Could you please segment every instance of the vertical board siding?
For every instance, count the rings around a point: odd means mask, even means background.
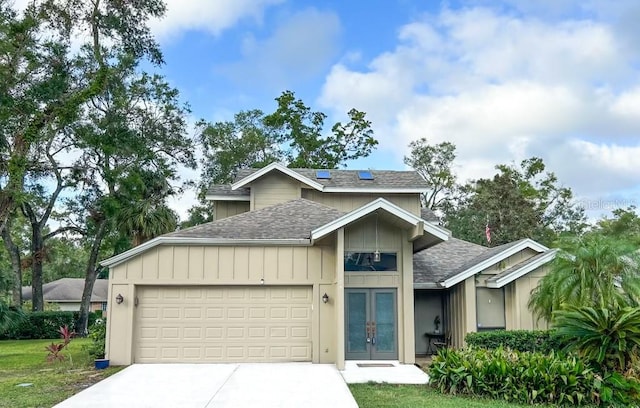
[[[214,201],[214,220],[218,220],[246,212],[248,212],[250,208],[250,201]]]
[[[253,200],[253,204],[252,211],[293,200],[301,197],[301,184],[296,180],[278,172],[265,175],[251,184],[251,193]]]
[[[160,246],[111,269],[111,279],[116,283],[152,283],[177,281],[183,284],[258,284],[262,278],[266,284],[289,283],[298,284],[320,282],[331,282],[335,277],[335,250],[327,246],[303,247],[279,247],[185,246]]]

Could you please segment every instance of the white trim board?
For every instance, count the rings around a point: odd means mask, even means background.
[[[217,194],[213,195],[207,195],[205,196],[205,200],[212,201],[246,201],[246,202],[250,201],[250,195],[226,195]]]
[[[236,190],[245,186],[253,181],[274,170],[277,170],[290,177],[319,191],[323,191],[324,186],[310,179],[279,163],[274,162],[244,178],[236,182],[231,185],[231,190]]]
[[[487,280],[487,288],[501,288],[506,285],[521,277],[555,259],[557,249],[554,249],[542,254],[537,255],[539,258],[527,264],[522,267],[518,268],[506,275],[498,277],[498,275]]]
[[[549,249],[541,244],[530,239],[525,239],[520,242],[489,258],[463,271],[452,277],[440,282],[443,288],[447,288],[451,287],[478,273],[503,260],[525,249],[529,248],[540,253],[547,251]]]
[[[382,198],[379,198],[339,218],[316,229],[311,232],[311,239],[316,240],[322,238],[338,229],[356,221],[365,216],[377,210],[382,209],[395,216],[414,226],[424,223],[424,230],[434,236],[444,241],[448,240],[450,234],[444,229],[429,223],[422,219],[386,200]]]
[[[302,246],[310,246],[312,242],[308,239],[275,239],[271,240],[265,239],[235,239],[213,238],[177,237],[168,236],[160,236],[122,253],[101,261],[100,264],[107,267],[112,267],[124,262],[131,258],[156,246],[165,245],[223,245],[227,246],[232,245],[247,245],[251,246],[262,245],[266,246],[277,245]]]

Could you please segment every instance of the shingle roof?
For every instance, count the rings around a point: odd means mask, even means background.
[[[81,302],[85,279],[79,278],[63,278],[43,285],[43,297],[45,301],[52,302]],[[94,284],[91,300],[93,302],[107,302],[108,280],[102,279],[97,279]],[[22,287],[22,295],[24,300],[32,300],[32,287]]]
[[[458,273],[463,270],[467,269],[466,266],[474,260],[490,250],[489,248],[452,237],[448,240],[416,253],[413,255],[414,283],[434,284]]]
[[[465,241],[454,238],[450,238],[449,240],[436,245],[421,251],[414,254],[414,283],[434,284],[453,277],[468,269],[501,253],[527,240],[523,239],[491,248],[485,247]]]
[[[436,224],[440,224],[441,220],[440,219],[431,209],[425,208],[421,208],[421,218],[432,223]]]
[[[407,188],[428,189],[427,183],[417,172],[413,171],[375,170],[367,170],[373,175],[373,180],[360,180],[358,174],[359,170],[295,168],[293,170],[301,175],[327,187],[350,188]],[[239,170],[235,179],[236,182],[254,173],[260,169],[249,168]],[[316,179],[316,173],[319,170],[325,170],[330,172],[331,179]]]
[[[312,230],[344,215],[342,211],[305,199],[299,199],[257,210],[248,212],[164,235],[170,237],[201,238],[246,239],[264,240],[293,239],[309,239]]]

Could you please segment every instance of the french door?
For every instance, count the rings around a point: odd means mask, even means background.
[[[345,289],[346,359],[355,360],[396,360],[398,356],[397,335],[397,312],[396,289]]]

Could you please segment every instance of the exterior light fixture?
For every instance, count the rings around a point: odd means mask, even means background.
[[[264,285],[264,278],[261,278],[260,280],[260,284],[263,285]]]
[[[328,303],[329,299],[329,297],[327,293],[324,293],[323,297],[322,295],[322,300],[324,304]]]
[[[378,234],[378,213],[376,212],[375,232],[376,234],[376,248],[374,253],[374,257],[373,261],[375,262],[379,262],[381,261],[381,257],[379,249]]]
[[[118,294],[115,299],[117,304],[122,304],[124,300],[124,296],[123,298],[122,294]]]

